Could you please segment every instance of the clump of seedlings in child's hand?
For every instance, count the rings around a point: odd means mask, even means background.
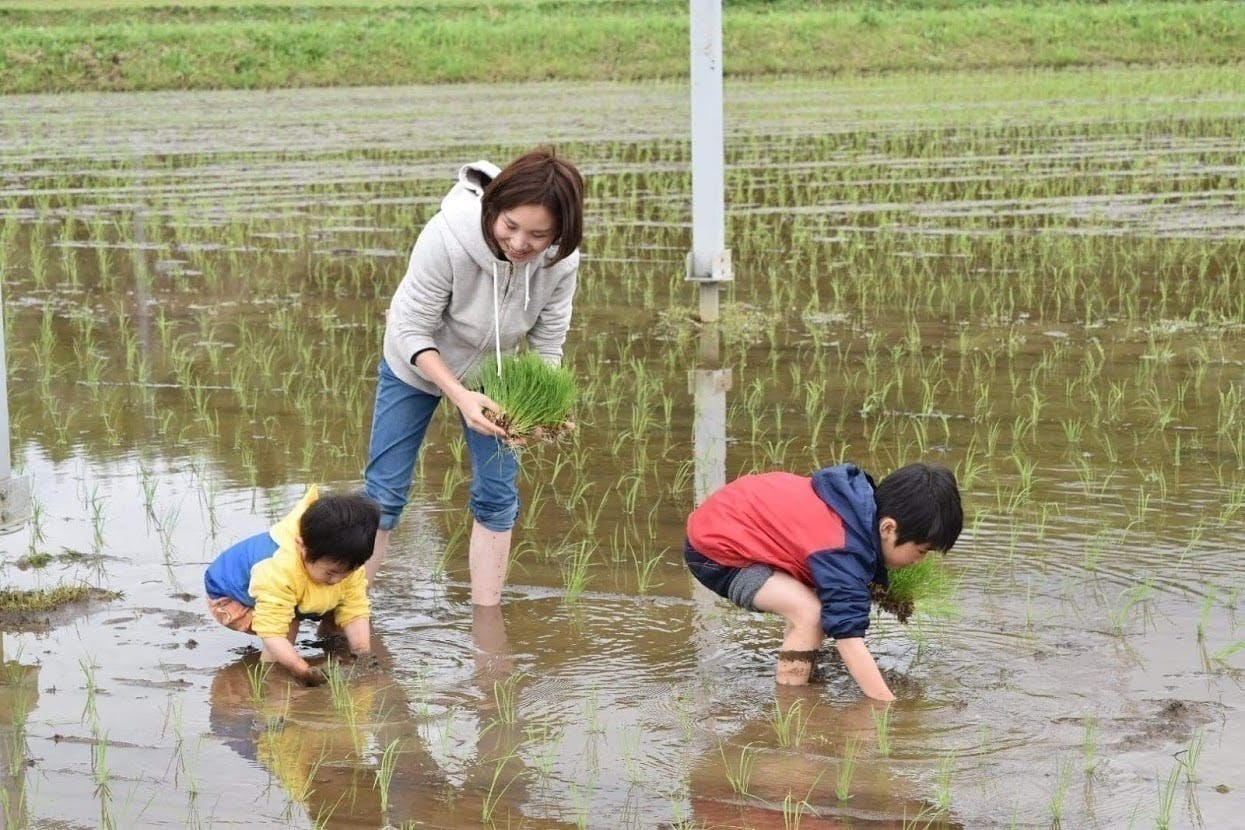
[[[920,562],[903,568],[888,571],[888,586],[882,586],[876,583],[870,585],[873,602],[882,609],[895,615],[901,623],[907,623],[915,611],[925,616],[938,617],[950,616],[954,610],[955,581],[940,556],[929,556]]]
[[[570,428],[570,415],[577,398],[577,389],[574,377],[569,370],[551,365],[536,353],[528,352],[503,359],[499,365],[493,361],[485,361],[480,370],[479,384],[483,392],[497,404],[500,412],[485,411],[484,415],[506,431],[506,443],[517,446],[535,441],[553,442]]]

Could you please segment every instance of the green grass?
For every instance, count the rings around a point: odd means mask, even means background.
[[[85,600],[99,593],[96,588],[83,584],[75,585],[60,585],[50,588],[26,590],[5,589],[0,591],[0,613],[13,612],[37,612],[57,610],[73,603]]]
[[[480,369],[480,382],[484,391],[501,409],[495,421],[505,428],[510,438],[523,439],[534,437],[539,429],[556,435],[569,418],[577,397],[575,379],[569,370],[549,364],[537,354],[529,352],[503,359],[500,368],[491,360],[485,360]]]
[[[524,0],[500,5],[464,0],[397,4],[345,1],[216,3],[74,0],[52,5],[23,1],[0,3],[0,92],[238,88],[553,80],[631,80],[684,77],[688,68],[688,13],[686,4],[644,1]],[[1245,4],[1222,2],[1150,2],[1106,4],[1075,2],[903,2],[890,4],[766,2],[730,3],[724,14],[724,69],[731,77],[979,68],[1094,66],[1108,64],[1237,63],[1245,52]]]

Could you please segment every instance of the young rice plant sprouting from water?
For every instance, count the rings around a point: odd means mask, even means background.
[[[750,744],[740,747],[738,764],[733,768],[727,757],[724,743],[719,748],[723,763],[723,770],[728,782],[735,793],[741,796],[748,796],[751,777],[758,759],[757,753]]]
[[[851,796],[851,783],[855,773],[856,765],[856,758],[860,743],[859,738],[851,738],[846,741],[843,755],[836,778],[836,796],[839,801],[847,801]]]

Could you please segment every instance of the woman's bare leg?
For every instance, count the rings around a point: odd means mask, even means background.
[[[474,520],[469,545],[469,567],[473,605],[496,606],[500,604],[508,563],[512,531],[492,531]]]
[[[374,545],[373,553],[364,565],[364,570],[369,586],[373,583],[382,563],[385,558],[389,544],[391,532],[390,530],[377,530]]]

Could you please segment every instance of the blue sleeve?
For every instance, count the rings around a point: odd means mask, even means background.
[[[254,607],[255,601],[249,592],[252,567],[258,562],[271,557],[279,547],[269,532],[265,531],[238,542],[220,554],[206,570],[204,580],[205,590],[209,598],[229,597],[244,605]]]
[[[808,562],[816,591],[821,602],[821,625],[826,635],[836,639],[863,637],[870,621],[871,599],[869,584],[873,566],[865,561],[866,557],[850,549],[820,550],[809,557]]]

